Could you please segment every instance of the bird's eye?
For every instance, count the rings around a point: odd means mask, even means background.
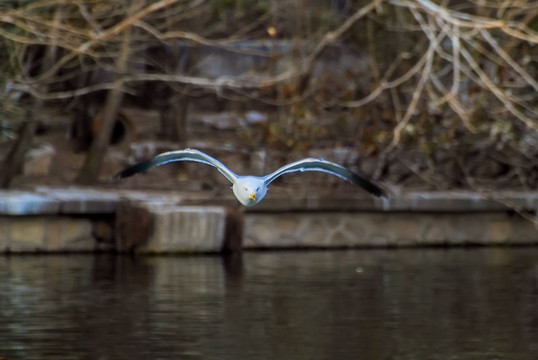
[[[244,190],[247,191],[248,191],[248,188],[245,187]]]
[[[257,193],[259,190],[259,186],[256,190]]]

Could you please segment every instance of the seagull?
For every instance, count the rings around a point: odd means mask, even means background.
[[[118,173],[115,178],[126,178],[154,167],[177,161],[191,161],[201,163],[215,167],[221,173],[232,183],[232,189],[235,196],[242,205],[249,207],[253,206],[260,202],[265,196],[267,192],[269,184],[278,177],[284,174],[293,172],[316,171],[328,173],[339,177],[361,187],[370,193],[378,197],[386,197],[385,191],[364,177],[353,172],[338,164],[318,158],[307,158],[285,165],[273,172],[264,176],[238,175],[231,170],[218,160],[201,151],[193,149],[186,149],[184,150],[172,151],[159,154],[152,158],[129,167]]]

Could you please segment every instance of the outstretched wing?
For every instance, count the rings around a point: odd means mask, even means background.
[[[238,176],[226,167],[226,166],[216,159],[198,150],[190,149],[184,149],[186,150],[172,151],[163,153],[158,155],[153,158],[136,164],[123,170],[114,177],[117,178],[125,178],[153,167],[163,165],[171,162],[184,161],[190,161],[197,162],[212,166],[218,169],[230,182],[234,183]]]
[[[361,187],[375,196],[381,196],[386,197],[385,191],[364,177],[353,172],[338,164],[321,159],[309,158],[288,164],[282,167],[272,173],[265,176],[264,179],[266,185],[268,184],[278,177],[284,174],[299,171],[303,172],[306,171],[316,171],[325,172],[339,177]]]

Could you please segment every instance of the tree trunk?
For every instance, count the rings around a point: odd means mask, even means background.
[[[187,138],[186,125],[186,120],[188,112],[188,98],[183,95],[170,97],[167,105],[161,109],[160,116],[160,134],[164,139],[176,142],[180,148],[185,146]]]
[[[123,97],[123,93],[121,89],[123,82],[122,77],[126,70],[130,51],[130,29],[126,29],[124,35],[118,61],[116,68],[117,79],[115,81],[114,88],[108,92],[104,108],[102,121],[98,132],[93,140],[81,170],[76,180],[77,183],[86,185],[95,183],[98,179],[109,143],[117,114]]]
[[[70,130],[70,136],[73,142],[75,152],[84,152],[89,149],[93,136],[91,125],[93,120],[90,109],[92,102],[92,95],[87,95],[77,98],[77,100]],[[90,78],[89,72],[80,75],[76,85],[81,88],[91,85],[89,78]]]
[[[3,163],[0,172],[0,188],[8,188],[15,176],[21,173],[22,168],[26,152],[31,146],[37,123],[33,118],[33,110],[26,110],[25,119],[19,130],[19,134],[17,139]]]
[[[19,130],[18,137],[3,163],[0,172],[0,188],[8,188],[15,176],[21,173],[25,158],[26,153],[32,144],[37,125],[35,118],[35,113],[41,109],[42,105],[42,101],[35,98],[24,104],[26,108],[24,114],[24,121]],[[40,74],[47,70],[52,66],[57,56],[58,46],[48,46],[42,60],[40,67]],[[61,7],[55,12],[54,19],[54,24],[51,37],[57,37],[57,29],[63,18],[63,8]],[[29,59],[26,65],[32,67],[33,57],[29,55]],[[45,85],[43,90],[47,90]]]

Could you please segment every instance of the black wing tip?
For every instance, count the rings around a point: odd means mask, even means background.
[[[370,192],[377,197],[384,198],[388,198],[388,195],[386,191],[377,186],[376,186],[375,190]]]
[[[388,196],[387,192],[378,186],[370,182],[369,181],[367,186],[363,185],[363,188],[370,193],[375,196],[381,198],[388,198]]]
[[[371,181],[354,173],[353,172],[353,176],[352,183],[356,185],[360,186],[365,190],[371,194],[377,197],[384,198],[388,198],[388,195],[386,191],[379,186],[375,184]]]
[[[125,169],[114,175],[113,178],[115,180],[121,180],[125,178],[129,177],[133,175],[133,173],[128,172],[129,169]]]
[[[128,168],[126,169],[121,171],[115,175],[113,177],[114,180],[121,180],[131,176],[134,175],[134,172],[130,171],[129,172],[130,168]]]
[[[123,170],[116,174],[116,175],[112,178],[117,180],[122,179],[133,176],[134,175],[145,170],[146,170],[152,166],[152,160],[147,160],[129,167]]]

